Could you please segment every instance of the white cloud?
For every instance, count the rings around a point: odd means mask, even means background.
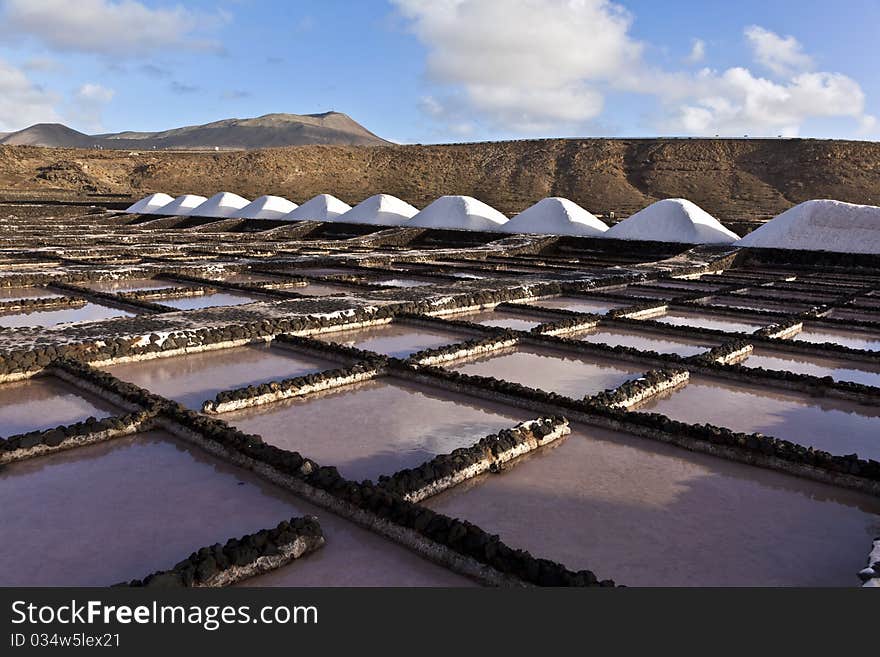
[[[603,107],[603,96],[593,83],[611,78],[635,64],[640,57],[641,45],[627,35],[631,16],[619,6],[604,0],[393,0],[403,14],[412,21],[412,29],[428,47],[428,74],[434,82],[460,86],[464,93],[457,99],[495,125],[524,132],[549,130],[560,125],[579,125],[599,115]]]
[[[678,87],[663,88],[663,76],[655,76],[657,87],[654,91],[666,105],[668,113],[660,126],[666,131],[707,136],[718,134],[725,136],[749,134],[793,136],[799,134],[803,122],[810,118],[849,117],[861,125],[865,124],[865,95],[858,83],[846,76],[838,73],[813,72],[800,74],[783,83],[756,76],[746,68],[734,67],[720,73],[707,69]]]
[[[56,122],[60,119],[55,109],[55,105],[59,100],[58,96],[45,90],[31,82],[21,70],[0,59],[0,131],[12,131],[19,130],[31,124],[41,122]]]
[[[115,92],[99,84],[91,83],[87,83],[79,87],[75,94],[75,98],[81,102],[102,104],[107,103],[113,98]]]
[[[692,48],[689,54],[684,60],[688,63],[694,64],[702,62],[705,58],[706,50],[706,43],[701,39],[693,39]]]
[[[102,117],[104,108],[113,98],[115,91],[95,83],[84,83],[72,95],[65,112],[65,119],[73,123],[75,128],[88,132],[97,132],[103,129]]]
[[[70,51],[120,56],[140,55],[171,46],[198,48],[218,48],[216,43],[197,36],[200,31],[213,28],[228,20],[228,15],[219,13],[208,15],[193,11],[179,5],[171,8],[150,8],[134,0],[0,0],[0,29],[7,38],[31,37],[58,51]]]
[[[812,69],[812,58],[805,53],[800,43],[792,36],[782,37],[775,33],[759,26],[754,25],[747,28],[744,33],[753,52],[756,61],[777,75],[786,76]]]
[[[865,115],[865,95],[859,83],[842,73],[812,71],[812,60],[795,38],[781,36],[756,25],[743,31],[756,61],[777,75],[774,79],[765,78],[740,65],[720,72],[711,69],[667,71],[645,61],[642,44],[629,34],[633,16],[609,0],[392,0],[428,51],[427,74],[439,90],[419,104],[426,115],[447,127],[464,125],[476,131],[475,125],[519,132],[561,133],[583,130],[602,114],[608,92],[626,92],[654,97],[661,111],[652,128],[674,133],[700,135],[797,134],[810,118],[849,118],[864,131],[875,128],[874,119]],[[695,39],[687,62],[695,63],[705,58],[705,42]]]

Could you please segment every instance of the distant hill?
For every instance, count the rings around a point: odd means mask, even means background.
[[[62,124],[54,123],[43,123],[31,126],[20,131],[9,133],[0,140],[0,144],[13,145],[45,146],[67,148],[92,148],[100,141],[85,134],[72,129]]]
[[[309,115],[273,114],[247,119],[227,119],[202,125],[187,126],[160,132],[127,132],[93,135],[87,135],[60,124],[37,124],[16,132],[0,135],[0,145],[24,145],[63,148],[93,148],[138,150],[171,149],[248,149],[319,144],[369,146],[390,144],[342,113],[328,112]]]

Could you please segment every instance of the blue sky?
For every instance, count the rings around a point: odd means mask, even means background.
[[[865,139],[880,138],[880,82],[873,53],[880,23],[880,0],[843,0],[837,3],[745,0],[737,3],[641,0],[322,0],[204,0],[182,3],[147,0],[0,0],[0,131],[16,130],[38,121],[60,121],[84,131],[157,130],[231,117],[245,117],[274,112],[310,113],[331,110],[344,111],[376,133],[400,142],[442,142],[549,136],[786,135]]]

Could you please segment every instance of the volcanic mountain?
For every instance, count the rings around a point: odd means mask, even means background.
[[[368,146],[389,144],[345,114],[336,112],[301,115],[279,113],[244,119],[231,118],[201,125],[186,126],[159,132],[139,132],[131,131],[93,135],[84,134],[61,124],[38,124],[0,137],[0,144],[71,148],[91,148],[141,150],[175,149],[190,150],[219,149],[251,149],[318,144]]]

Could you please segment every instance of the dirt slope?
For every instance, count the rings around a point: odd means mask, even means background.
[[[252,198],[262,194],[279,194],[298,202],[327,191],[352,204],[378,192],[390,193],[421,207],[443,194],[473,195],[507,213],[517,212],[547,195],[567,196],[595,213],[613,212],[625,216],[658,199],[677,196],[687,197],[724,221],[745,221],[769,217],[799,202],[814,198],[830,198],[859,203],[880,204],[880,143],[811,140],[581,139],[573,140],[542,140],[454,145],[363,147],[313,146],[219,153],[116,152],[18,147],[0,147],[0,196],[11,198],[33,193],[43,196],[94,193],[129,194],[137,198],[151,192],[212,194],[225,189]]]

